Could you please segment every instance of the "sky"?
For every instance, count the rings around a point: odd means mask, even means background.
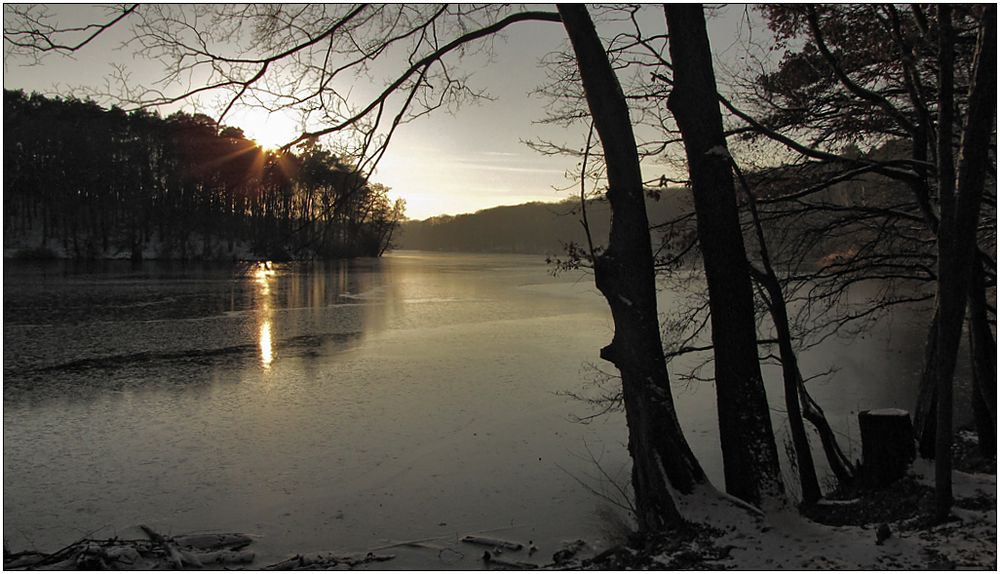
[[[546,80],[546,71],[538,64],[545,55],[566,46],[565,33],[559,23],[525,22],[509,27],[494,44],[493,59],[472,58],[466,67],[472,74],[468,83],[492,96],[451,111],[441,110],[398,128],[389,150],[370,179],[389,186],[391,196],[406,199],[408,218],[423,219],[434,215],[467,213],[495,206],[537,201],[554,202],[576,193],[568,174],[577,170],[577,159],[542,155],[530,149],[524,141],[542,139],[581,147],[586,137],[583,128],[571,129],[538,123],[545,116],[546,97],[531,93]],[[53,54],[36,64],[4,54],[3,88],[66,94],[85,86],[100,88],[118,64],[128,66],[134,83],[149,83],[160,76],[157,63],[138,59],[130,48],[120,46],[128,34],[119,24],[69,58]],[[297,135],[296,119],[290,115],[268,114],[260,109],[236,108],[224,120],[225,124],[238,126],[264,146],[276,147]],[[744,35],[746,10],[739,4],[720,10],[709,18],[709,30],[720,68],[733,59],[735,39]],[[60,22],[92,21],[93,9],[77,4],[50,7]],[[664,172],[670,177],[678,177],[672,165],[648,159],[644,164],[645,175],[651,179]],[[663,32],[663,10],[650,8],[642,22],[650,31]],[[372,85],[358,87],[358,93],[380,88],[378,77]],[[160,110],[165,116],[180,106],[172,106]],[[198,109],[213,116],[212,107]],[[555,10],[540,4],[532,9]],[[190,103],[185,111],[196,111]]]

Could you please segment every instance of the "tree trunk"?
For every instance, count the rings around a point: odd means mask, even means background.
[[[762,273],[760,279],[768,294],[769,301],[768,307],[777,331],[784,386],[785,403],[793,444],[795,450],[803,502],[809,504],[816,502],[822,495],[817,477],[809,443],[804,424],[799,399],[799,391],[801,376],[792,342],[786,307],[780,285],[769,265],[767,271]]]
[[[980,451],[987,456],[996,454],[996,395],[997,367],[996,341],[990,328],[987,311],[984,271],[978,263],[974,268],[969,296],[970,354],[972,358],[973,384],[972,402],[976,423]]]
[[[802,501],[807,504],[815,503],[822,496],[804,423],[800,403],[800,391],[802,379],[793,345],[787,312],[787,306],[780,283],[773,268],[754,194],[735,161],[733,161],[733,169],[739,179],[744,190],[757,239],[763,270],[759,270],[750,263],[749,267],[754,278],[765,288],[767,306],[777,333],[783,378],[785,404],[796,458]]]
[[[611,308],[615,329],[613,341],[601,351],[601,356],[615,365],[621,373],[623,398],[629,432],[629,451],[633,460],[632,481],[640,531],[653,531],[682,521],[668,486],[686,494],[706,478],[683,436],[673,404],[660,334],[652,253],[638,153],[625,98],[585,5],[559,5],[559,11],[574,50],[589,108],[604,151],[609,186],[607,195],[612,211],[612,223],[607,250],[594,262],[595,282]]]
[[[843,452],[838,443],[835,434],[829,424],[822,409],[811,397],[800,376],[799,384],[800,399],[802,404],[803,416],[813,425],[820,437],[824,452],[833,472],[842,485],[851,485],[856,477],[856,470],[853,464]]]
[[[964,316],[967,291],[961,289],[960,278],[962,270],[955,267],[954,257],[958,256],[957,233],[953,223],[955,216],[955,171],[952,144],[954,116],[954,44],[950,5],[939,5],[938,140],[938,179],[941,208],[941,220],[938,237],[938,279],[937,308],[938,323],[937,340],[938,351],[935,388],[937,397],[935,445],[935,514],[940,521],[948,517],[952,503],[951,458],[953,415],[953,372]],[[949,352],[953,346],[956,352]]]
[[[783,486],[767,401],[758,360],[752,288],[738,216],[734,186],[718,102],[710,49],[701,5],[669,5],[665,6],[674,76],[674,86],[668,103],[684,139],[694,197],[699,241],[702,250],[709,292],[713,342],[715,355],[715,379],[726,484],[728,493],[752,503],[783,496]]]
[[[957,183],[952,155],[953,61],[953,44],[950,6],[942,4],[939,8],[940,45],[939,102],[939,188],[941,212],[938,240],[938,278],[937,311],[938,315],[937,410],[935,453],[935,515],[941,521],[949,516],[952,501],[951,472],[952,416],[952,382],[972,273],[972,267],[975,263],[976,231],[986,174],[996,100],[996,5],[984,5],[976,51],[973,82],[970,87],[966,117],[959,150]]]
[[[921,376],[913,422],[915,435],[918,442],[918,451],[920,456],[925,459],[934,459],[936,427],[937,393],[937,368],[938,342],[937,337],[939,320],[936,309],[929,328],[924,350],[924,365]]]

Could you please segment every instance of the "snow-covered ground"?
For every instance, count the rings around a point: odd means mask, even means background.
[[[726,496],[709,487],[681,499],[684,514],[692,522],[713,528],[722,533],[711,541],[712,547],[728,549],[727,558],[702,565],[721,569],[804,570],[827,569],[847,570],[872,569],[995,569],[997,549],[996,534],[996,475],[970,474],[955,471],[953,481],[955,504],[953,520],[934,526],[913,518],[889,523],[860,526],[830,526],[809,520],[793,508],[772,509],[763,516],[735,504]],[[913,467],[913,476],[919,484],[933,487],[933,464],[927,461],[917,461]],[[654,558],[654,563],[669,565],[676,559],[668,553]],[[882,526],[882,537],[877,533]]]

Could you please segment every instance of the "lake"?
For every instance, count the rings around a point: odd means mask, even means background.
[[[581,424],[591,408],[566,393],[581,390],[600,365],[598,350],[613,336],[610,315],[590,276],[581,272],[556,276],[539,256],[396,252],[378,260],[319,263],[205,265],[155,262],[35,263],[4,261],[4,538],[11,549],[55,549],[84,536],[132,535],[138,523],[166,532],[229,531],[254,535],[258,566],[312,551],[364,552],[401,541],[424,539],[463,553],[397,547],[390,568],[477,568],[482,549],[456,543],[463,534],[477,533],[535,542],[545,559],[565,540],[581,538],[597,545],[609,528],[605,502],[591,490],[614,491],[597,467],[627,483],[624,418],[616,413]],[[878,324],[862,341],[832,338],[800,359],[806,376],[836,365],[837,373],[809,384],[853,457],[860,457],[855,421],[858,410],[880,407],[912,408],[926,325],[922,318],[898,318]],[[723,485],[712,384],[674,382],[674,393],[686,435],[715,484]],[[777,368],[765,371],[779,441],[787,436]],[[670,304],[672,293],[666,289],[660,302]]]

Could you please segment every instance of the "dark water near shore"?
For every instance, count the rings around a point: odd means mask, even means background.
[[[334,263],[216,266],[111,263],[81,264],[4,262],[4,537],[11,548],[54,549],[84,535],[111,537],[144,522],[165,532],[240,531],[255,536],[260,565],[300,552],[336,550],[363,552],[401,540],[424,539],[465,552],[466,559],[425,549],[393,549],[399,558],[380,567],[476,568],[480,551],[455,543],[456,536],[477,532],[535,542],[547,558],[566,539],[600,540],[605,524],[596,511],[603,503],[577,481],[607,489],[591,459],[627,480],[623,418],[615,414],[583,426],[573,420],[591,411],[563,393],[580,389],[612,331],[609,314],[587,275],[551,276],[539,257],[398,252],[382,259]],[[838,367],[837,374],[811,384],[814,394],[857,457],[856,411],[876,407],[912,408],[925,324],[919,317],[878,324],[862,342],[833,338],[801,358],[806,373]],[[712,385],[677,383],[674,396],[689,439],[715,483],[722,485]],[[769,371],[769,396],[776,409],[781,404],[778,371]],[[775,426],[785,435],[782,413],[775,411]]]

